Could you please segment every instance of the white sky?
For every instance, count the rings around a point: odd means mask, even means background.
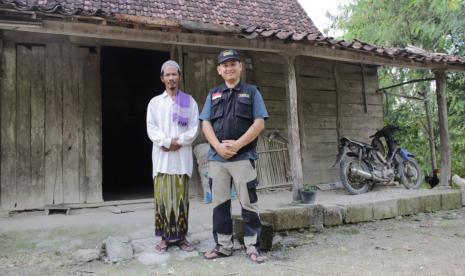
[[[339,5],[347,3],[351,0],[297,0],[300,4],[305,10],[312,20],[316,26],[321,32],[330,25],[330,21],[325,15],[328,10],[331,14],[335,14]],[[328,35],[334,35],[332,32]]]

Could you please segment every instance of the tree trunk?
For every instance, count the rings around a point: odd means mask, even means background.
[[[441,167],[440,172],[440,185],[444,186],[448,186],[451,175],[451,156],[449,143],[448,120],[447,106],[446,83],[445,71],[436,71],[435,73],[437,99],[440,136]]]

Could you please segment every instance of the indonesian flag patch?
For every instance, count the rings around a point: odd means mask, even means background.
[[[222,92],[214,92],[212,95],[212,100],[214,100],[222,97]]]

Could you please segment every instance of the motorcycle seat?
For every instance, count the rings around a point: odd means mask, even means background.
[[[345,137],[343,138],[350,142],[359,146],[362,147],[370,149],[371,150],[376,148],[371,145],[363,142],[350,139],[350,138]]]

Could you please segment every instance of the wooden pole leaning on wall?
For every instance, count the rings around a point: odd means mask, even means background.
[[[426,91],[425,90],[424,92],[419,94],[422,95],[424,99],[423,101],[426,115],[428,132],[428,138],[430,149],[432,171],[433,171],[438,168],[437,167],[436,153],[435,144],[435,138],[433,129],[432,118],[430,109],[429,104],[429,100],[430,102],[428,95]]]
[[[298,96],[296,74],[294,61],[296,57],[285,54],[283,55],[285,62],[285,80],[286,94],[287,110],[288,132],[288,138],[289,142],[288,146],[290,163],[292,178],[292,185],[293,189],[292,197],[293,201],[300,201],[299,189],[303,187],[303,174],[301,154],[300,143],[299,126],[298,109],[297,107],[298,103],[297,94]]]
[[[448,121],[447,106],[446,83],[446,77],[444,71],[434,71],[436,84],[436,90],[438,110],[438,119],[440,135],[440,154],[441,158],[440,177],[440,186],[449,186],[449,183],[451,175],[451,155],[449,141]]]

